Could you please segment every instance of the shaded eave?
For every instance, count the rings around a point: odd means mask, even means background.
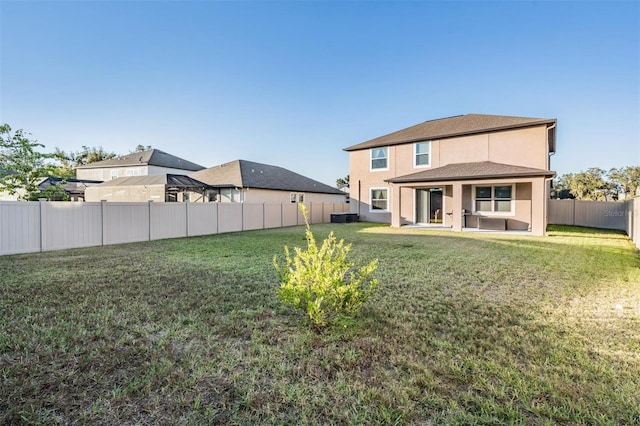
[[[530,168],[490,162],[480,162],[476,163],[467,163],[451,164],[441,167],[385,180],[385,182],[394,183],[417,183],[438,182],[501,179],[532,177],[538,177],[551,178],[555,176],[555,172],[549,170]]]
[[[168,190],[169,188],[180,189],[200,189],[204,190],[212,187],[205,183],[186,175],[168,174],[163,174],[161,175],[152,175],[138,176],[122,177],[96,185],[96,187],[125,187],[132,186],[165,186]]]

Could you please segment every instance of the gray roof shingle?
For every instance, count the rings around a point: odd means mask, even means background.
[[[151,149],[147,151],[137,152],[126,155],[77,167],[80,169],[84,169],[127,166],[146,165],[185,170],[190,171],[196,171],[204,169],[204,167],[167,153],[158,149]]]
[[[427,121],[374,139],[345,148],[345,152],[376,147],[394,145],[425,140],[431,140],[511,129],[541,125],[548,125],[556,123],[556,119],[534,118],[509,116],[474,114],[466,114],[457,116]]]
[[[462,163],[454,163],[443,166],[389,179],[386,181],[393,183],[409,183],[466,180],[475,180],[497,178],[532,177],[553,177],[556,173],[548,170],[518,166],[487,161],[482,162]]]
[[[281,167],[243,160],[236,160],[231,162],[223,164],[193,173],[188,175],[215,187],[223,187],[254,188],[303,192],[337,194],[346,194],[338,189],[314,180]]]

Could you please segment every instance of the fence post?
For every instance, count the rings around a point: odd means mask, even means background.
[[[148,241],[151,241],[152,231],[152,215],[151,211],[152,207],[152,200],[149,200],[148,203],[148,222],[149,220],[148,229]]]
[[[39,240],[40,252],[44,252],[44,236],[43,238],[44,230],[44,223],[43,212],[44,210],[43,205],[45,201],[45,199],[39,199],[39,212],[40,232],[40,236]]]
[[[186,202],[185,205],[185,212],[186,232],[186,236],[188,237],[190,236],[189,231],[189,206],[190,202]]]
[[[101,200],[101,215],[102,229],[101,242],[102,246],[106,245],[106,237],[107,233],[106,229],[107,217],[107,211],[106,213],[107,207],[107,201],[105,200]]]

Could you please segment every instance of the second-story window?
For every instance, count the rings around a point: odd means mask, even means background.
[[[388,147],[383,147],[379,148],[371,148],[371,170],[383,170],[388,169]]]
[[[417,167],[426,167],[430,165],[430,144],[429,140],[424,142],[419,142],[414,144],[415,156],[415,160],[414,165]]]

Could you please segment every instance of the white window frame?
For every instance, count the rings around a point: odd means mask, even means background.
[[[222,197],[226,197],[229,201],[228,202],[234,203],[243,202],[243,191],[238,188],[220,188],[220,202],[225,202]],[[236,195],[238,199],[236,201]]]
[[[389,213],[390,211],[390,191],[389,187],[371,187],[369,190],[369,212],[372,213]],[[373,191],[375,191],[376,190],[385,190],[387,194],[387,204],[386,209],[374,209],[373,206]]]
[[[388,146],[383,146],[385,147],[375,147],[370,149],[370,171],[385,171],[389,170],[390,156],[390,150]],[[386,163],[386,167],[382,168],[374,168],[373,166],[373,162],[374,158],[373,157],[374,150],[378,150],[383,148],[386,152],[386,158],[385,156]],[[377,160],[382,159],[380,158],[376,158]]]
[[[431,141],[420,141],[415,143],[414,144],[413,154],[414,164],[414,168],[423,168],[430,167],[431,165]],[[426,164],[417,164],[418,154],[417,150],[419,144],[428,144],[428,151],[429,152],[420,154],[421,155],[427,155],[428,157],[428,163]]]
[[[508,184],[492,183],[490,184],[483,184],[473,185],[472,190],[472,199],[473,213],[488,216],[515,216],[516,184]],[[510,211],[495,211],[495,202],[500,200],[495,197],[495,187],[506,187],[511,187]],[[486,200],[491,202],[491,211],[480,211],[476,210],[476,187],[491,187],[491,198],[489,199],[482,198],[481,200]]]
[[[291,192],[290,195],[290,202],[293,203],[304,203],[305,195],[304,193],[299,193]]]
[[[119,176],[119,174],[117,170],[111,170],[111,180],[117,179]]]

